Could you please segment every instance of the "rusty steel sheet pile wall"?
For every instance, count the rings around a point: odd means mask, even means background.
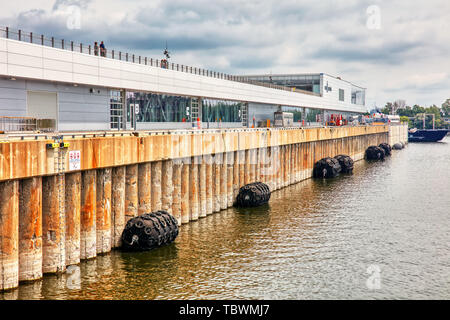
[[[82,138],[66,138],[63,140],[71,145],[65,152],[65,172],[69,171],[69,152],[75,150],[81,151],[80,170],[85,170],[112,167],[164,160],[191,157],[253,149],[335,139],[388,132],[388,126],[365,126],[359,127],[325,128],[293,129],[245,129],[215,130],[181,131],[176,131],[165,134],[140,133],[136,136],[125,136]],[[46,149],[46,145],[54,140],[24,140],[22,141],[0,141],[0,181],[55,174],[56,172],[53,149]]]
[[[273,191],[311,177],[314,163],[322,157],[349,154],[355,161],[363,159],[366,147],[389,141],[389,126],[366,126],[361,127],[290,129],[240,129],[177,131],[162,133],[137,132],[132,136],[73,138],[69,136],[63,139],[70,144],[67,148],[60,148],[63,170],[56,168],[55,151],[45,146],[53,140],[1,141],[0,149],[0,291],[16,287],[20,281],[37,279],[50,272],[64,272],[66,267],[108,252],[121,245],[121,233],[128,220],[144,213],[163,209],[173,214],[179,225],[202,218],[232,206],[240,186],[257,181],[265,182]],[[80,154],[79,167],[70,166],[69,157],[74,151]],[[395,136],[401,135],[400,129],[396,128]],[[61,189],[60,197],[54,196]]]

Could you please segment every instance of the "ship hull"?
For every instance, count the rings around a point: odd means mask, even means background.
[[[441,140],[445,137],[449,130],[443,129],[440,130],[416,130],[418,131],[411,133],[410,131],[408,134],[408,142],[436,142]]]

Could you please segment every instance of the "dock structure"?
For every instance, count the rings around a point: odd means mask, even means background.
[[[324,157],[346,154],[357,160],[362,159],[367,146],[383,143],[406,142],[406,126],[357,126],[355,122],[365,111],[365,88],[325,73],[264,76],[236,76],[108,49],[106,56],[97,56],[90,46],[0,26],[0,291],[17,287],[20,281],[30,281],[42,278],[43,274],[64,272],[67,267],[108,252],[121,246],[121,234],[128,220],[144,213],[160,210],[171,212],[180,225],[203,218],[232,206],[240,187],[256,181],[264,182],[274,191],[311,177],[314,162]],[[330,119],[337,119],[347,126],[325,127]]]
[[[311,177],[314,163],[322,157],[348,154],[355,160],[363,159],[366,147],[390,141],[389,126],[359,126],[357,127],[293,129],[237,129],[125,133],[119,134],[72,134],[60,137],[57,144],[44,135],[1,141],[0,147],[0,291],[17,287],[19,282],[40,279],[44,273],[64,272],[66,267],[97,256],[120,246],[121,233],[128,219],[143,213],[163,209],[172,213],[180,225],[194,221],[232,206],[239,187],[252,182],[261,181],[267,183],[272,191],[285,187]],[[406,126],[395,128],[397,137]]]

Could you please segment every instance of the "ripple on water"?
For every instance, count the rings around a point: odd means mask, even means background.
[[[21,285],[19,289],[2,295],[3,298],[22,299],[379,299],[387,298],[404,299],[450,299],[450,190],[450,140],[447,136],[445,143],[427,144],[411,144],[404,150],[396,151],[386,161],[372,163],[356,162],[353,175],[339,177],[330,181],[308,180],[278,191],[274,192],[268,205],[251,209],[229,209],[183,226],[179,236],[173,244],[150,252],[138,253],[122,253],[117,251],[80,264],[81,282],[79,288],[67,288],[68,275],[46,276],[42,281]],[[369,265],[380,269],[381,289],[370,290],[367,286]]]

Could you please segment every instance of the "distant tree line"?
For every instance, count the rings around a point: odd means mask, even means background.
[[[394,114],[399,115],[402,122],[407,121],[410,127],[415,127],[422,128],[423,124],[423,118],[420,114],[424,113],[431,114],[435,114],[435,128],[450,128],[449,124],[444,122],[444,118],[450,118],[450,98],[444,102],[440,108],[435,105],[427,107],[423,107],[416,104],[411,107],[406,105],[405,100],[398,100],[392,103],[390,102],[386,103],[385,107],[380,110],[384,114]],[[428,129],[432,128],[432,116],[427,116],[425,122],[425,127]]]

